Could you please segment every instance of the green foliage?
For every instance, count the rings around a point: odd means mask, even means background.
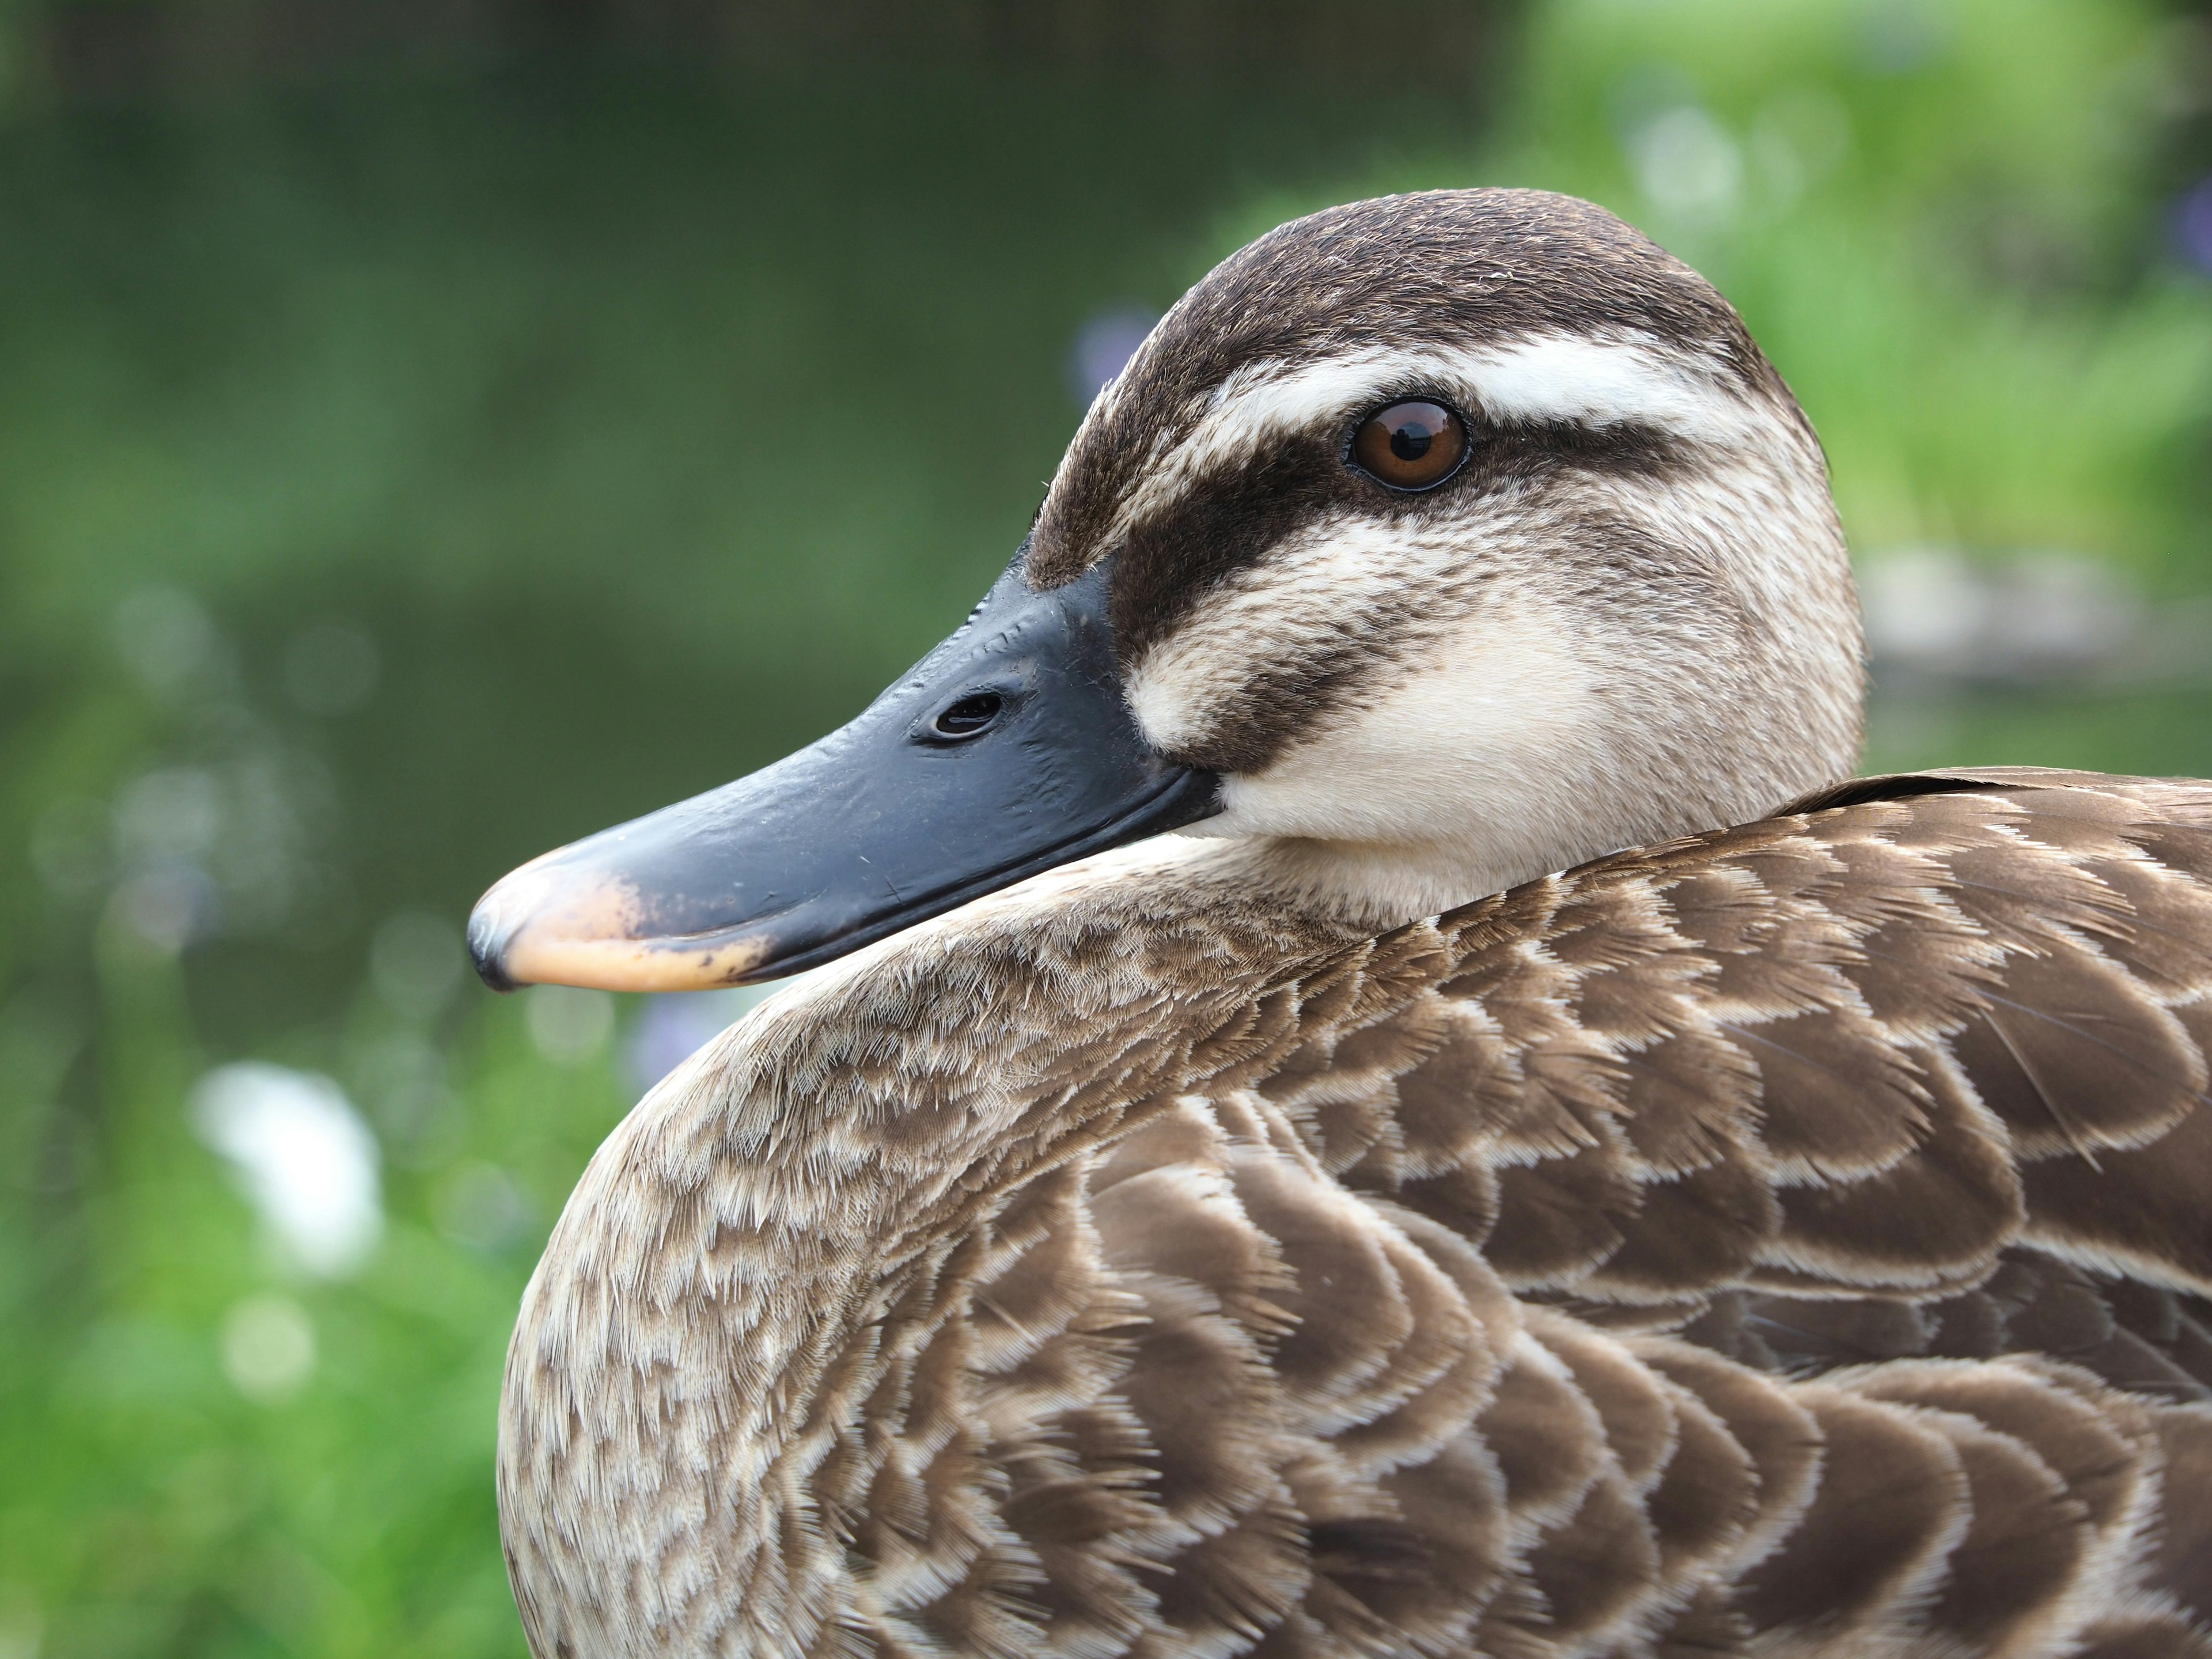
[[[1382,189],[1503,181],[1571,190],[1610,204],[1710,272],[1739,304],[1823,431],[1856,545],[2067,546],[2122,562],[2157,589],[2212,587],[2199,483],[2212,389],[2212,299],[2168,255],[2153,166],[2178,52],[2158,15],[2112,0],[1551,0],[1529,15],[1504,125],[1484,143],[1460,109],[1116,86],[876,78],[734,84],[599,70],[343,87],[186,110],[46,112],[0,131],[0,1656],[520,1654],[490,1498],[491,1412],[514,1300],[580,1164],[634,1094],[599,1003],[495,999],[456,980],[459,918],[487,881],[545,846],[738,774],[836,724],[957,619],[1010,553],[1077,416],[1062,362],[1081,319],[1109,303],[1165,304],[1217,254],[1292,212]],[[316,1278],[277,1250],[191,1118],[192,1090],[210,1066],[250,1056],[335,1077],[377,1129],[385,1236],[357,1274]],[[2014,759],[2212,773],[2199,695],[1917,706],[1878,732],[1880,760]]]
[[[578,1170],[636,1090],[585,1003],[496,999],[459,981],[459,919],[491,878],[547,845],[759,765],[842,719],[956,621],[1010,555],[1076,418],[1063,361],[1076,327],[1102,305],[1168,302],[1190,275],[1198,228],[1243,194],[1370,155],[1373,107],[1126,88],[851,77],[817,85],[545,70],[478,82],[368,85],[182,111],[52,114],[0,131],[0,1656],[515,1654],[521,1646],[499,1558],[489,1473],[499,1366],[520,1286]],[[358,1275],[320,1279],[288,1264],[189,1115],[193,1086],[208,1067],[249,1055],[335,1077],[374,1125],[383,1148],[384,1242]],[[1469,135],[1463,113],[1413,106],[1425,131]],[[162,943],[212,904],[181,957]]]
[[[356,1279],[319,1282],[287,1267],[252,1227],[179,1108],[201,1060],[175,962],[113,927],[101,940],[98,1143],[67,1223],[5,1239],[10,1268],[50,1267],[64,1248],[79,1258],[63,1285],[10,1284],[9,1357],[1,1364],[0,1459],[8,1471],[0,1546],[17,1618],[34,1595],[50,1609],[52,1653],[212,1652],[439,1655],[520,1650],[497,1554],[487,1470],[505,1329],[537,1241],[620,1097],[605,1064],[556,1066],[532,1052],[507,1008],[455,1032],[452,1092],[439,1102],[434,1146],[395,1135],[386,1191],[392,1220],[379,1251]],[[303,1383],[246,1395],[220,1358],[240,1326],[272,1308],[310,1330],[316,1364]],[[437,1224],[454,1185],[501,1169],[526,1188],[527,1222],[506,1238]],[[54,1080],[51,1053],[43,1073],[10,1067],[9,1082]],[[389,1011],[356,1006],[355,1019],[390,1025]]]

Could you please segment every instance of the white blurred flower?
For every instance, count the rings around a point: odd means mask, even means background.
[[[397,1012],[412,1019],[428,1020],[442,1009],[463,980],[468,962],[459,930],[442,917],[424,910],[404,910],[391,917],[378,928],[370,949],[371,981],[381,999]]]
[[[526,995],[526,1022],[533,1045],[544,1058],[564,1066],[577,1066],[591,1060],[605,1049],[614,1030],[613,998],[603,991],[552,985],[532,986]]]
[[[1916,668],[1938,667],[1972,649],[1986,623],[1990,596],[1977,574],[1962,556],[1949,549],[1929,547],[1894,550],[1860,571],[1858,583],[1869,649],[1877,659],[1899,661]]]
[[[224,828],[224,803],[219,781],[203,768],[172,766],[142,775],[120,793],[115,811],[116,839],[125,860],[202,857],[213,847]]]
[[[173,859],[136,872],[117,888],[111,899],[111,914],[143,943],[162,954],[173,956],[214,931],[220,911],[219,896],[213,882],[197,865]]]
[[[307,1311],[291,1297],[271,1294],[250,1297],[236,1304],[225,1317],[221,1334],[221,1354],[225,1374],[243,1395],[262,1405],[276,1405],[296,1394],[312,1375],[317,1358],[313,1328]]]
[[[1640,191],[1656,208],[1678,217],[1705,223],[1724,222],[1735,212],[1743,184],[1744,163],[1741,148],[1710,112],[1695,105],[1679,105],[1657,114],[1635,129],[1627,147]]]
[[[1892,550],[1868,561],[1858,574],[1868,641],[1878,678],[1892,673],[1912,678],[2027,684],[2110,675],[2124,668],[2144,644],[2147,621],[2142,600],[2112,567],[2082,556],[2048,550],[1973,560],[1955,548],[1926,546]]]
[[[205,611],[191,595],[173,587],[156,586],[136,590],[118,606],[112,623],[117,653],[149,688],[163,696],[175,696],[206,674],[221,659],[223,643]]]
[[[239,1062],[210,1072],[194,1090],[191,1116],[202,1139],[231,1163],[244,1190],[271,1234],[300,1267],[321,1276],[342,1275],[357,1268],[374,1249],[382,1231],[377,1143],[337,1084],[327,1077],[259,1062]]]

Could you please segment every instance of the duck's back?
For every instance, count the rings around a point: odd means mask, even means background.
[[[936,1037],[950,1073],[991,1064],[1024,1079],[1016,1117],[988,1124],[948,1097],[853,1158],[855,1170],[945,1166],[817,1339],[793,1340],[794,1390],[742,1555],[750,1588],[729,1612],[800,1650],[1001,1654],[1707,1654],[2212,1656],[2212,785],[2012,771],[1861,782],[1768,821],[1613,856],[1366,943],[1301,946],[1254,927],[1229,945],[1191,915],[1059,951],[1025,993],[985,1010],[986,1036]],[[564,1219],[518,1334],[503,1457],[509,1487],[553,1480],[545,1423],[587,1439],[590,1417],[559,1408],[610,1275],[590,1242],[625,1170],[706,1166],[640,1130]],[[544,1605],[562,1572],[554,1528],[514,1537],[517,1587],[543,1653],[575,1617]],[[755,1079],[856,1077],[873,1050],[848,1032],[836,1051],[784,1053]],[[908,1020],[981,982],[957,953],[902,988]],[[665,1591],[666,1631],[705,1648],[726,1638],[705,1595]],[[667,1535],[702,1536],[703,1522],[661,1506]]]

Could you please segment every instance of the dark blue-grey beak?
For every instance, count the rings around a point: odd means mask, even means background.
[[[1018,556],[964,625],[852,722],[799,752],[745,778],[542,856],[504,878],[477,905],[468,938],[479,974],[496,989],[546,981],[623,990],[690,990],[776,978],[831,960],[888,934],[1053,866],[1198,820],[1219,811],[1218,779],[1153,752],[1137,727],[1124,696],[1105,604],[1111,570],[1102,563],[1077,581],[1041,592],[1028,586]]]

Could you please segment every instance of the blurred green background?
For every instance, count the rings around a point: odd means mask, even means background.
[[[492,1411],[511,1313],[544,1233],[588,1153],[648,1078],[731,1008],[555,991],[495,1000],[464,975],[459,923],[489,880],[545,847],[736,775],[838,724],[954,623],[1008,557],[1114,343],[1249,235],[1312,206],[1399,188],[1539,184],[1604,201],[1701,267],[1736,301],[1824,434],[1875,624],[1874,766],[2017,761],[2211,775],[2212,24],[2191,10],[2116,0],[1540,0],[1523,4],[867,4],[454,0],[369,9],[318,0],[117,3],[0,11],[0,1656],[520,1655],[491,1501]]]

